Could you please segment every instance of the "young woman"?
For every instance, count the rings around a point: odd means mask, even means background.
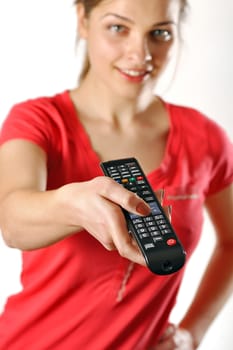
[[[6,245],[22,250],[23,263],[21,279],[23,290],[9,298],[0,319],[0,349],[16,350],[23,349],[43,350],[47,349],[66,350],[86,349],[91,350],[192,350],[197,348],[211,323],[232,291],[233,273],[232,255],[233,251],[233,219],[230,214],[233,210],[233,147],[220,127],[196,110],[171,104],[154,95],[153,89],[174,53],[175,45],[179,39],[180,25],[187,5],[185,0],[77,0],[75,4],[77,8],[79,36],[87,42],[87,59],[78,88],[52,96],[25,101],[14,106],[5,120],[1,130],[0,169],[0,225]],[[145,265],[145,261],[129,233],[120,207],[142,216],[149,214],[150,209],[144,201],[112,180],[104,176],[98,164],[102,161],[135,156],[141,164],[154,190],[164,189],[163,206],[172,206],[172,223],[186,251],[188,261],[200,237],[203,219],[203,207],[207,208],[216,231],[216,246],[194,301],[179,325],[170,325],[169,319],[182,279],[184,268],[173,274],[165,276],[153,275]]]

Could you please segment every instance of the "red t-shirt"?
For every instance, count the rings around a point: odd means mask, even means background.
[[[145,350],[155,344],[168,321],[171,310],[174,305],[184,270],[168,276],[158,276],[151,273],[148,269],[132,263],[113,252],[108,251],[85,230],[67,238],[49,247],[28,252],[22,252],[23,261],[21,279],[23,290],[17,294],[10,297],[0,318],[0,350],[19,350],[24,349],[43,350],[47,349],[60,350],[75,350],[79,349],[92,350]],[[160,166],[149,174],[148,178],[154,189],[165,188],[165,204],[172,204],[172,222],[185,248],[189,258],[199,239],[203,220],[203,203],[207,196],[221,190],[233,181],[233,148],[222,129],[209,119],[196,110],[165,103],[170,119],[171,128],[163,161]],[[99,166],[100,160],[91,145],[90,140],[78,117],[67,91],[52,97],[44,97],[24,102],[14,106],[3,124],[0,139],[1,143],[11,139],[18,138],[30,140],[44,149],[48,157],[48,189],[54,189],[67,183],[86,181],[102,174]]]

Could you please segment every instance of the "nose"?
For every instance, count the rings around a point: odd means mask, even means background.
[[[152,57],[148,43],[148,40],[144,38],[136,37],[138,38],[131,38],[130,42],[128,42],[128,57],[130,61],[136,65],[140,65],[138,66],[144,65],[152,60]]]

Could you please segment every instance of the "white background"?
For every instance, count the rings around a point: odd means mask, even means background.
[[[79,61],[74,49],[76,24],[74,11],[71,0],[13,0],[0,2],[0,123],[10,108],[16,102],[33,97],[51,94],[73,87],[76,83]],[[214,119],[226,129],[229,136],[233,141],[233,126],[232,119],[233,111],[232,94],[233,72],[233,51],[232,42],[233,26],[232,22],[233,4],[232,0],[190,0],[191,7],[189,17],[184,28],[184,42],[183,55],[172,88],[166,92],[165,97],[175,102],[196,107]],[[202,240],[189,265],[176,307],[172,315],[173,321],[178,321],[184,313],[194,294],[198,283],[214,244],[214,236],[210,222],[206,219],[204,227]],[[20,258],[19,252],[8,248],[0,240],[0,311],[3,307],[7,296],[19,290]],[[231,298],[208,332],[200,349],[215,350],[233,350],[233,335],[231,330],[233,321],[233,298]]]

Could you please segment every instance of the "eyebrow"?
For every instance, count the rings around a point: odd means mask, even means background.
[[[134,22],[133,20],[124,16],[118,14],[112,13],[108,13],[101,17],[101,19],[102,19],[109,16],[112,16],[116,18],[130,23],[133,24]],[[153,24],[152,27],[161,26],[165,25],[174,24],[172,25],[177,24],[174,21],[168,20],[166,21],[164,21]]]

